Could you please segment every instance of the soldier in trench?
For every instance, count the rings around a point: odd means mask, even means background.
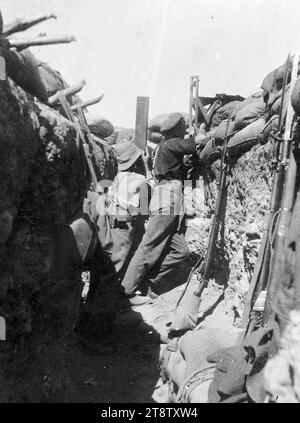
[[[154,295],[160,294],[162,285],[170,276],[179,263],[188,258],[189,250],[184,236],[183,219],[184,215],[183,194],[183,180],[184,176],[183,165],[183,159],[185,155],[196,153],[196,144],[200,142],[194,138],[184,139],[186,128],[183,116],[179,113],[174,113],[167,118],[160,128],[164,136],[160,144],[155,158],[154,169],[155,186],[150,205],[150,216],[143,238],[128,267],[122,282],[122,286],[126,295],[130,297],[136,292],[146,278],[150,280],[150,288]]]

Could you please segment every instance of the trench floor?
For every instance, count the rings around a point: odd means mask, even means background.
[[[165,345],[164,341],[167,336],[169,322],[171,322],[176,303],[184,288],[185,283],[153,300],[153,303],[138,307],[120,313],[115,321],[111,335],[97,346],[86,347],[74,337],[70,341],[67,353],[67,365],[74,387],[74,393],[70,395],[68,402],[93,403],[162,403],[167,401],[167,394],[166,387],[162,386],[160,378],[159,360],[160,352]],[[203,293],[202,300],[199,311],[199,326],[218,327],[235,331],[233,324],[233,314],[226,313],[223,295],[223,288],[214,284],[209,284]],[[194,235],[193,226],[187,234],[188,244]],[[190,284],[192,290],[197,286],[197,279],[193,278]]]

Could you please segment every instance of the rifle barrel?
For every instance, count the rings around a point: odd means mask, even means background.
[[[82,88],[86,85],[86,81],[84,79],[77,84],[71,86],[63,90],[62,89],[63,94],[67,97],[73,95],[74,95],[82,90]],[[55,104],[59,99],[59,92],[48,98],[48,103],[51,104]]]
[[[71,108],[73,111],[79,108],[80,106],[83,109],[90,106],[98,103],[103,99],[104,95],[103,93],[102,95],[91,100],[90,100],[73,105]]]
[[[50,37],[46,37],[42,36],[44,37],[25,38],[19,39],[9,39],[10,47],[14,47],[18,49],[23,49],[32,46],[39,46],[46,45],[63,44],[70,43],[77,40],[74,36],[64,36]]]
[[[53,14],[49,14],[51,15],[44,15],[38,18],[26,21],[26,20],[17,19],[12,23],[4,26],[3,34],[4,36],[8,36],[18,32],[24,31],[42,22],[54,18],[52,19],[57,19],[57,16]]]

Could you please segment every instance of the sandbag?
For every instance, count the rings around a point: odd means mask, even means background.
[[[228,142],[227,151],[230,156],[236,156],[241,154],[251,149],[255,145],[259,142],[259,136],[263,131],[265,127],[266,123],[264,118],[260,118],[249,125],[245,128],[234,135]]]
[[[47,92],[48,97],[54,95],[57,91],[62,90],[68,87],[68,85],[62,77],[60,73],[52,68],[46,63],[42,62],[38,62],[38,69],[41,79],[42,80]]]
[[[223,121],[216,129],[216,130],[211,132],[207,142],[206,142],[205,146],[200,153],[199,158],[202,163],[208,164],[212,164],[216,160],[220,158],[222,153],[223,143],[226,132],[227,125],[227,121]],[[228,129],[228,135],[234,131],[235,125],[234,121],[230,121]]]
[[[23,50],[21,53],[16,51],[8,50],[0,47],[0,55],[4,57],[6,62],[6,70],[7,74],[13,81],[30,94],[38,98],[42,102],[46,103],[48,99],[47,91],[39,72],[38,63],[33,54],[27,49]]]
[[[282,94],[282,90],[275,94],[277,95],[272,95],[272,98],[269,99],[268,110],[268,116],[270,117],[277,114],[277,116],[280,112]],[[286,86],[285,98],[283,108],[283,116],[285,116],[287,111],[288,103],[289,92],[290,88],[290,84]]]
[[[208,388],[213,376],[215,368],[215,364],[207,362],[207,356],[217,349],[228,347],[234,344],[236,338],[236,334],[220,328],[206,328],[204,327],[197,330],[189,331],[179,339],[177,346],[173,342],[168,345],[162,353],[161,362],[161,368],[164,381],[169,383],[169,396],[178,402],[191,403],[207,402],[208,398]]]
[[[117,132],[118,130],[118,135],[116,140],[116,144],[120,143],[121,142],[125,139],[130,141],[134,141],[135,135],[135,129],[116,128]]]
[[[223,121],[222,121],[219,126],[215,129],[214,134],[214,138],[215,136],[216,143],[220,143],[223,144],[223,140],[226,134],[227,124],[227,120]],[[230,120],[227,134],[231,134],[235,129],[235,122],[232,120]]]
[[[211,118],[211,128],[214,128],[220,124],[223,120],[225,120],[231,115],[239,109],[240,105],[243,102],[239,101],[232,101],[216,109],[214,113]]]
[[[261,87],[266,93],[265,99],[268,106],[273,103],[276,98],[278,98],[280,91],[282,90],[285,71],[285,63],[271,72],[263,79]],[[291,75],[293,59],[294,56],[292,56],[289,64],[288,73],[287,83],[289,84],[291,79]],[[297,75],[300,71],[300,63],[299,61]]]
[[[299,115],[300,115],[300,77],[298,77],[291,95],[291,102],[296,114]]]
[[[257,101],[251,102],[247,104],[242,108],[238,110],[235,116],[235,128],[236,130],[240,130],[244,128],[248,125],[256,120],[263,115],[266,109],[266,105],[261,97]]]
[[[237,112],[252,103],[254,103],[260,101],[264,101],[263,91],[258,91],[241,101],[238,107],[234,113],[233,112],[232,118],[235,118]]]
[[[102,139],[104,139],[112,135],[114,131],[114,128],[111,122],[104,118],[98,115],[90,113],[86,113],[86,120],[91,132],[95,135]]]

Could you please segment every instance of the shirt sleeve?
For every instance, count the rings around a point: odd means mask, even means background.
[[[196,152],[196,148],[195,139],[194,137],[191,137],[187,139],[179,139],[181,138],[176,139],[175,146],[178,153],[184,155],[192,154]]]

